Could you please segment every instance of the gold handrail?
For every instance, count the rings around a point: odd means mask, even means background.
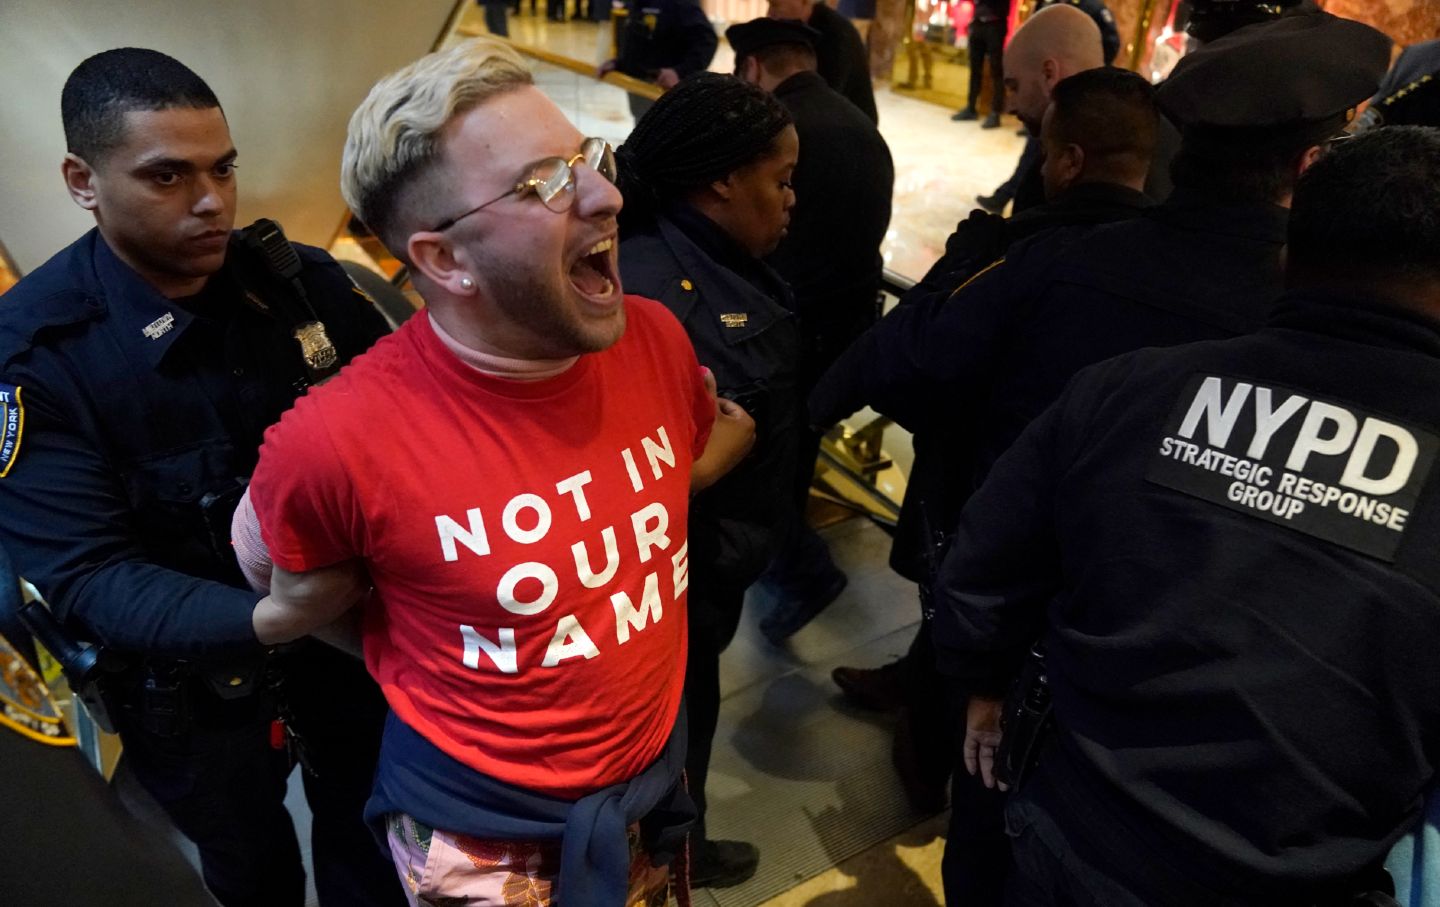
[[[545,63],[585,76],[594,78],[596,67],[592,64],[578,60],[541,48],[520,44],[505,38],[499,38],[511,44],[517,52]],[[600,79],[627,92],[654,100],[659,98],[663,92],[659,86],[612,70]],[[456,33],[470,37],[487,36],[488,32],[474,26],[462,25],[456,28]]]

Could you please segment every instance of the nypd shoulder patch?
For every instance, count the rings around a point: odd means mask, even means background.
[[[40,677],[30,666],[21,655],[4,637],[0,637],[0,729],[7,728],[35,741],[58,746],[72,746],[77,743],[65,726],[61,711]]]
[[[24,429],[24,411],[21,386],[0,383],[0,477],[4,477],[12,467],[19,453]]]

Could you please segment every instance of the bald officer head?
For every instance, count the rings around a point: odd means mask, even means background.
[[[1078,9],[1066,3],[1044,8],[1029,18],[1015,34],[1004,55],[1004,73],[1010,111],[1022,121],[1032,135],[1039,136],[1043,114],[1050,101],[1051,92],[1056,83],[1072,75],[1104,65],[1101,33],[1094,20]]]

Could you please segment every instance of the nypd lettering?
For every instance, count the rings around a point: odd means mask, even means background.
[[[1187,385],[1170,418],[1146,476],[1149,481],[1243,513],[1255,516],[1387,561],[1392,561],[1434,461],[1440,439],[1423,429],[1399,423],[1352,405],[1314,399],[1302,392],[1228,377],[1196,375]]]
[[[18,456],[24,429],[24,410],[21,390],[19,386],[0,383],[0,479],[7,475]]]

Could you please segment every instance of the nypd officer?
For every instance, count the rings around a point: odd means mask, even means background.
[[[399,883],[360,817],[373,771],[385,705],[360,663],[314,641],[280,655],[261,650],[250,616],[258,596],[245,588],[229,543],[230,514],[256,461],[262,434],[307,386],[371,344],[386,327],[333,260],[317,249],[290,246],[272,225],[243,242],[231,232],[236,202],[236,154],[217,98],[198,76],[170,56],[127,47],[91,56],[71,73],[60,99],[68,147],[61,169],[72,200],[94,214],[98,226],[12,287],[0,308],[0,540],[72,632],[117,654],[125,669],[108,680],[109,707],[134,775],[198,847],[208,888],[226,907],[303,905],[306,888],[296,835],[282,801],[296,754],[308,764],[303,779],[312,810],[316,886],[323,905],[403,904]]]
[[[1081,226],[1053,231],[1012,246],[1004,259],[949,296],[895,309],[856,342],[824,376],[810,400],[811,419],[826,425],[866,404],[903,422],[945,417],[929,401],[946,399],[942,389],[979,405],[981,473],[1057,395],[1079,367],[1137,348],[1230,336],[1258,328],[1281,285],[1279,258],[1294,179],[1346,125],[1348,110],[1372,94],[1388,63],[1390,40],[1369,26],[1321,13],[1254,26],[1186,56],[1156,95],[1161,109],[1183,126],[1183,141],[1173,168],[1176,189],[1169,199],[1138,218],[1095,228]]]
[[[950,237],[945,255],[901,301],[900,306],[925,305],[928,298],[944,298],[980,270],[1005,255],[1006,247],[1043,232],[1075,225],[1108,223],[1138,216],[1150,206],[1143,187],[1155,147],[1158,119],[1153,90],[1142,76],[1114,67],[1097,67],[1057,82],[1040,131],[1048,156],[1046,167],[1048,202],[1006,220],[977,211]],[[949,702],[936,669],[929,619],[934,610],[929,597],[938,564],[937,542],[954,528],[962,505],[973,489],[972,465],[980,426],[964,415],[958,402],[944,408],[916,406],[917,413],[903,416],[914,432],[914,458],[895,532],[890,562],[895,571],[919,584],[923,618],[905,657],[879,668],[836,667],[831,675],[852,702],[902,710],[893,750],[903,786],[917,808],[936,809],[944,805],[945,786],[954,767],[952,706],[963,710],[964,698]],[[1008,846],[1002,832],[1000,795],[961,778],[952,785],[952,819],[942,871],[948,902],[977,905],[1001,903]],[[934,419],[914,421],[928,409]]]
[[[883,264],[880,247],[890,223],[894,168],[889,148],[872,120],[822,78],[817,69],[819,32],[797,20],[760,18],[730,27],[725,34],[735,53],[735,75],[770,92],[791,114],[802,151],[791,180],[796,200],[786,235],[766,260],[791,287],[800,330],[799,377],[801,404],[827,366],[878,318],[878,297]],[[795,521],[764,579],[778,599],[776,608],[760,623],[763,634],[778,646],[836,598],[846,582],[824,542],[802,518],[823,434],[806,430],[801,438],[794,479]]]
[[[1012,653],[1042,632],[1056,733],[1005,815],[1017,858],[1012,904],[1377,904],[1390,884],[1379,865],[1390,845],[1414,822],[1440,756],[1440,675],[1432,667],[1440,629],[1440,356],[1440,130],[1394,126],[1339,145],[1299,179],[1290,222],[1285,293],[1264,329],[1247,338],[1133,353],[1085,370],[999,461],[963,513],[959,542],[943,565],[936,630],[944,667],[982,693],[1003,690]],[[966,761],[991,780],[994,734],[967,734]]]
[[[1162,109],[1183,126],[1181,151],[1174,165],[1175,190],[1166,202],[1133,219],[1098,227],[1063,228],[1011,246],[1006,258],[948,297],[897,308],[862,337],[825,376],[810,399],[811,419],[824,425],[866,404],[908,426],[942,424],[947,417],[964,418],[970,436],[961,499],[981,481],[994,461],[1057,396],[1078,369],[1138,348],[1231,337],[1259,328],[1282,287],[1279,259],[1294,179],[1345,126],[1347,110],[1372,94],[1388,64],[1389,40],[1369,26],[1319,13],[1254,26],[1186,56],[1156,95]],[[981,808],[956,810],[946,863],[962,859]],[[992,723],[1000,704],[971,697],[969,722]],[[998,830],[998,802],[987,804]]]
[[[1185,22],[1185,32],[1197,46],[1217,40],[1241,28],[1251,25],[1272,21],[1281,17],[1312,14],[1319,10],[1314,0],[1190,0],[1188,17]]]

